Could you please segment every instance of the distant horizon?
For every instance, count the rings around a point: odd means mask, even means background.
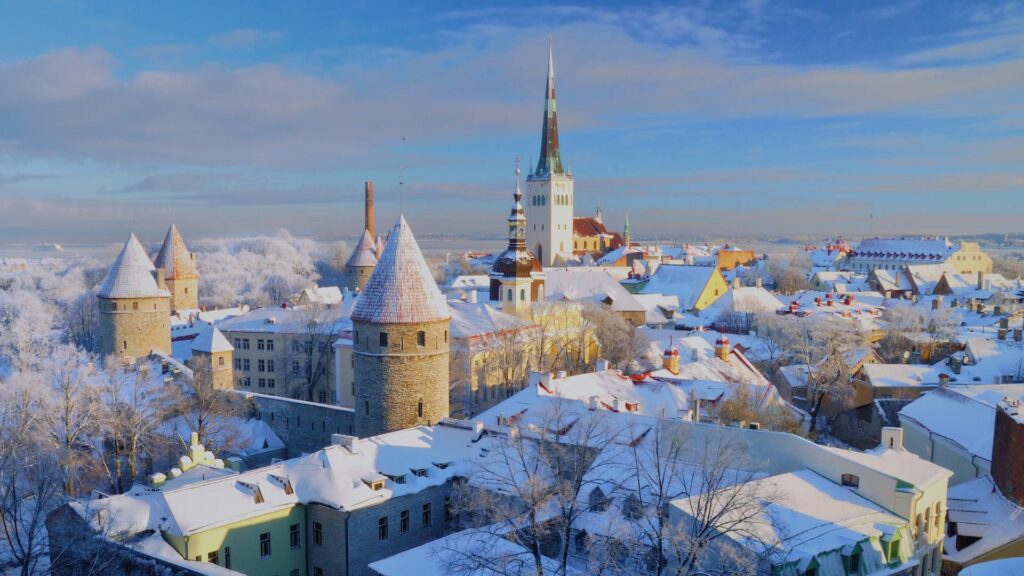
[[[376,182],[378,225],[392,223],[403,207],[416,234],[502,239],[511,198],[514,158],[535,166],[539,148],[548,34],[553,37],[562,156],[576,177],[576,215],[591,215],[602,205],[609,230],[619,231],[628,212],[635,238],[748,238],[921,235],[967,236],[1020,229],[1024,204],[1024,5],[995,1],[956,5],[925,1],[855,3],[823,7],[815,2],[740,2],[676,6],[644,2],[592,7],[528,2],[488,9],[462,0],[408,5],[373,3],[255,6],[243,2],[126,8],[114,6],[54,9],[30,3],[12,5],[0,27],[0,86],[0,244],[51,242],[115,243],[132,233],[158,239],[173,221],[191,238],[269,235],[281,228],[319,240],[355,238],[362,229],[362,181]]]

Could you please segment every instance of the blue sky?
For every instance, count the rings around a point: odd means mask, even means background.
[[[617,229],[628,210],[634,235],[649,238],[809,234],[1016,232],[1024,213],[1024,7],[1017,2],[760,2],[549,4],[519,2],[482,8],[480,2],[220,2],[136,3],[98,7],[72,2],[16,2],[4,4],[0,48],[0,241],[111,242],[133,231],[157,241],[171,220],[192,237],[271,233],[280,228],[324,239],[353,237],[361,229],[361,182],[376,181],[380,219],[389,223],[399,212],[399,183],[404,172],[404,207],[417,234],[503,235],[516,155],[535,163],[539,145],[547,36],[554,35],[563,156],[577,177],[577,214],[590,213],[601,203],[608,223]]]

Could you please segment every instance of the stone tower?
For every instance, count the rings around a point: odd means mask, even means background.
[[[522,194],[519,182],[520,169],[517,160],[515,173],[516,177],[514,196],[514,204],[508,219],[508,247],[496,259],[489,276],[490,284],[490,301],[501,303],[503,311],[510,314],[528,315],[531,303],[543,299],[543,274],[540,261],[526,246],[526,232],[528,225],[522,204]]]
[[[189,252],[175,225],[171,224],[155,262],[155,266],[158,270],[162,269],[167,289],[170,293],[171,314],[181,311],[198,309],[198,289],[199,277],[194,253]]]
[[[215,389],[230,389],[234,387],[232,362],[234,349],[227,339],[217,328],[210,326],[199,334],[193,341],[191,347],[192,355],[188,362],[197,384],[203,387],[211,387]]]
[[[363,291],[378,262],[375,243],[369,230],[364,230],[362,237],[346,263],[343,278],[343,285],[351,291]]]
[[[560,156],[555,91],[555,77],[552,48],[549,38],[549,53],[547,79],[540,157],[535,171],[527,177],[528,195],[526,206],[526,216],[530,224],[526,232],[526,244],[534,251],[543,266],[550,266],[556,263],[559,253],[571,257],[573,249],[574,179],[570,172],[564,169]]]
[[[362,438],[420,425],[434,424],[449,415],[449,309],[403,215],[390,232],[386,246],[352,313],[355,404],[354,433]]]
[[[105,355],[113,354],[126,359],[145,356],[156,350],[170,355],[170,294],[136,237],[132,234],[122,249],[103,282],[97,295],[99,302],[101,341],[101,352]]]

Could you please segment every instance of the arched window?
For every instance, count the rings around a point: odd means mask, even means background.
[[[513,293],[512,289],[508,289],[507,294],[507,300],[512,301],[513,299]]]
[[[525,289],[520,288],[520,299],[521,301],[525,301],[526,300]]]

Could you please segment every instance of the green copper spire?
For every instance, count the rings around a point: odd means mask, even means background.
[[[551,38],[549,34],[549,53],[544,116],[542,130],[542,137],[540,157],[534,176],[541,176],[549,174],[564,174],[560,156],[558,136],[556,99],[555,94],[555,76]]]

